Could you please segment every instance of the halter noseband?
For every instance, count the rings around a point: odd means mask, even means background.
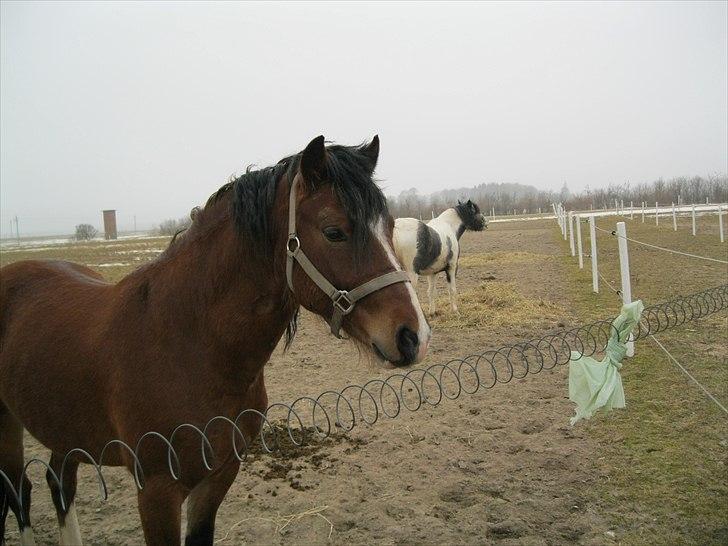
[[[333,312],[329,324],[332,332],[337,338],[341,338],[340,331],[344,316],[349,314],[354,308],[357,301],[374,292],[393,284],[401,282],[411,282],[408,275],[404,270],[393,271],[374,278],[349,291],[338,289],[325,278],[310,261],[301,248],[301,244],[296,232],[296,184],[298,176],[292,180],[289,198],[289,224],[287,244],[287,258],[286,275],[289,288],[293,293],[293,265],[295,260],[312,281],[331,299],[333,306]]]

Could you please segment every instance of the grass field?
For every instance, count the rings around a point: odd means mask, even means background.
[[[676,368],[654,341],[644,339],[622,369],[628,408],[568,427],[573,408],[567,399],[566,366],[432,408],[356,428],[353,432],[283,458],[257,457],[241,473],[220,510],[217,536],[229,543],[274,544],[369,543],[404,544],[485,543],[508,544],[726,544],[728,540],[728,418]],[[599,294],[592,294],[589,259],[580,271],[554,221],[496,223],[483,233],[465,235],[458,279],[461,315],[450,312],[443,279],[438,279],[438,313],[431,321],[435,334],[426,366],[618,314],[621,302],[603,282]],[[289,353],[275,352],[265,374],[272,403],[389,374],[362,364],[354,347],[328,335],[318,319],[304,313],[299,334]],[[633,296],[648,305],[728,282],[727,267],[630,245]],[[728,315],[725,311],[657,336],[674,357],[725,405],[728,401]],[[132,483],[125,471],[110,469],[108,476],[111,498],[105,506],[98,502],[91,472],[82,471],[78,507],[83,535],[89,543],[138,544],[141,538]],[[88,265],[114,281],[164,250],[169,238],[63,245],[0,251],[0,265],[23,259],[71,259]],[[689,217],[680,220],[680,230],[675,234],[669,221],[642,224],[637,216],[627,223],[628,237],[717,259],[728,259],[728,244],[718,242],[716,217],[701,217],[699,236],[691,237]],[[42,476],[38,472],[32,516],[39,542],[54,542],[58,530]],[[617,242],[613,236],[598,231],[599,267],[606,281],[619,286]],[[28,437],[25,456],[45,456],[44,449]],[[600,218],[597,225],[611,231],[618,218]],[[417,292],[427,310],[426,284],[421,281]],[[583,230],[584,248],[589,249],[588,229]]]

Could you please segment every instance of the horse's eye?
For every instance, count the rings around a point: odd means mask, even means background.
[[[342,242],[347,240],[346,234],[341,230],[335,227],[328,227],[323,229],[323,233],[328,240],[332,242]]]

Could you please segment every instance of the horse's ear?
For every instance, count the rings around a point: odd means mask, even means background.
[[[375,135],[370,143],[365,145],[360,148],[361,153],[367,157],[371,161],[372,167],[372,172],[373,172],[377,164],[380,146],[380,143],[378,135]]]
[[[306,183],[311,184],[315,184],[323,180],[324,176],[326,161],[325,141],[323,136],[318,136],[309,143],[302,153],[300,165],[300,169]]]

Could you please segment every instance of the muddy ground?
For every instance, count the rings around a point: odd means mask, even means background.
[[[728,515],[710,507],[728,503],[725,468],[728,439],[727,421],[656,352],[642,351],[649,364],[662,362],[665,391],[632,388],[625,372],[629,408],[571,428],[568,421],[574,410],[567,397],[567,368],[561,367],[490,389],[380,421],[279,456],[256,455],[241,471],[218,514],[216,540],[224,544],[487,544],[724,543],[728,538]],[[432,319],[435,334],[426,366],[576,325],[594,316],[611,317],[620,306],[608,294],[590,295],[588,274],[577,270],[553,221],[493,224],[487,232],[463,236],[463,263],[458,278],[464,312],[462,320],[452,314],[445,298],[440,301],[440,314]],[[277,349],[265,371],[270,401],[286,401],[392,373],[369,364],[349,343],[334,339],[320,321],[305,313],[296,341],[287,354]],[[110,499],[101,503],[90,468],[82,469],[77,504],[83,537],[90,544],[138,544],[142,542],[133,479],[121,470],[107,471]],[[676,439],[688,469],[657,467],[665,489],[646,487],[634,473],[649,455],[628,440],[646,436],[638,430],[645,418],[671,420],[673,388],[680,392],[698,434],[685,445]],[[686,338],[684,343],[700,343],[704,351],[691,364],[716,366],[713,385],[725,404],[726,337],[724,312],[700,333],[700,339]],[[55,542],[58,528],[41,469],[30,472],[35,486],[31,519],[39,543]],[[468,301],[496,288],[492,312],[469,317]],[[708,268],[692,281],[694,286],[726,283],[726,270]],[[674,482],[695,481],[700,499],[679,497]],[[727,254],[715,235],[702,233],[707,251],[719,256]],[[45,457],[47,452],[28,436],[25,457]],[[645,256],[640,283],[650,274],[652,255]],[[643,409],[641,398],[657,401],[657,408]],[[605,250],[605,274],[612,274],[609,251]],[[671,234],[655,232],[653,241],[665,241]],[[13,543],[18,537],[12,520],[8,539]],[[418,293],[426,303],[425,282],[421,280]],[[681,290],[671,285],[664,290],[665,297]],[[5,253],[4,264],[17,258]],[[663,292],[651,294],[655,304]],[[698,448],[703,458],[690,456]],[[700,479],[688,473],[698,469]],[[111,264],[123,261],[105,258]]]

